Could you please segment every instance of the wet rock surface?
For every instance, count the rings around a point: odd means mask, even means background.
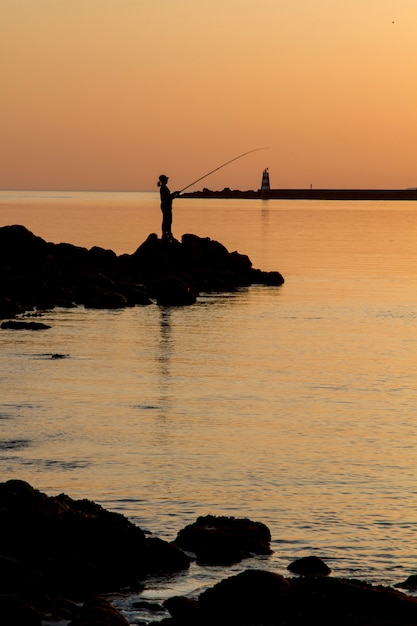
[[[228,251],[220,242],[190,234],[184,234],[181,241],[165,241],[152,234],[131,254],[116,255],[113,251],[100,248],[96,246],[90,249],[65,243],[50,243],[37,236],[21,225],[0,227],[0,319],[12,318],[26,311],[35,309],[43,310],[59,306],[68,307],[81,304],[90,309],[115,309],[156,303],[165,306],[182,306],[194,304],[200,292],[221,291],[230,291],[253,284],[280,285],[285,281],[279,272],[265,272],[253,268],[250,260],[246,255]]]

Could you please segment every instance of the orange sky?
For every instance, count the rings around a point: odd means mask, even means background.
[[[247,155],[204,181],[195,187],[258,189],[263,167],[269,167],[272,187],[359,187],[394,188],[417,187],[417,0],[197,0],[0,0],[0,189],[155,189],[159,173],[169,174],[171,190],[181,188],[218,165],[248,150],[266,145],[271,149]]]

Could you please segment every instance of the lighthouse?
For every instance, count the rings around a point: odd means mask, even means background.
[[[265,168],[263,171],[262,177],[261,190],[260,188],[262,198],[266,197],[266,199],[269,195],[270,189],[270,184],[268,168]]]

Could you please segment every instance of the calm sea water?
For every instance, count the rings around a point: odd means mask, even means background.
[[[174,234],[192,233],[218,240],[228,248],[248,255],[256,268],[281,271],[287,281],[281,288],[256,286],[233,293],[202,296],[195,306],[183,308],[140,307],[119,311],[55,310],[43,314],[52,329],[44,333],[0,331],[0,479],[20,478],[52,496],[64,491],[74,498],[87,497],[112,510],[121,512],[140,526],[170,541],[184,525],[202,514],[245,516],[266,523],[272,532],[274,554],[270,558],[253,559],[233,568],[202,568],[195,566],[186,574],[153,582],[143,596],[159,600],[177,593],[193,593],[245,567],[262,567],[285,574],[290,560],[313,553],[324,558],[337,576],[353,576],[373,582],[394,584],[417,571],[417,245],[417,204],[409,202],[354,202],[215,200],[177,199],[174,205]],[[132,253],[149,234],[160,230],[159,199],[156,193],[0,192],[0,226],[20,223],[48,241],[107,247],[119,253]],[[128,609],[130,598],[117,598],[131,621],[139,616]],[[67,355],[66,359],[50,359],[55,352]]]

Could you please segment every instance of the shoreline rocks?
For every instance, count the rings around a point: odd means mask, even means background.
[[[205,563],[233,563],[251,554],[269,554],[270,530],[260,522],[221,516],[204,516],[184,528],[173,543],[149,536],[121,514],[110,512],[90,500],[74,500],[64,493],[51,498],[24,481],[10,480],[0,485],[0,622],[13,626],[41,626],[44,620],[64,620],[71,626],[120,626],[129,623],[102,594],[131,590],[132,594],[140,592],[155,574],[169,575],[186,571],[191,559],[177,544],[198,554],[202,548]],[[300,576],[288,577],[262,569],[248,569],[222,580],[193,599],[181,596],[170,597],[162,605],[150,605],[132,600],[132,609],[144,607],[151,615],[166,610],[171,615],[153,624],[169,626],[249,626],[309,626],[316,623],[325,626],[408,626],[417,623],[417,599],[389,587],[374,586],[362,581],[329,577],[330,569],[317,556],[295,560],[287,569],[299,571]],[[416,576],[412,574],[406,582],[395,586],[414,586]],[[234,546],[229,552],[228,541]],[[223,550],[226,557],[218,558]]]
[[[93,309],[114,309],[137,306],[144,306],[156,303],[162,306],[182,306],[194,304],[200,292],[231,291],[254,284],[277,286],[284,284],[284,279],[278,271],[266,272],[253,268],[250,260],[246,255],[228,251],[220,242],[190,234],[183,234],[181,241],[168,242],[158,238],[156,234],[150,234],[134,253],[117,256],[113,251],[95,246],[89,249],[67,243],[48,243],[21,225],[0,227],[0,319],[13,318],[27,311],[49,309],[58,306],[69,307],[80,305]]]

